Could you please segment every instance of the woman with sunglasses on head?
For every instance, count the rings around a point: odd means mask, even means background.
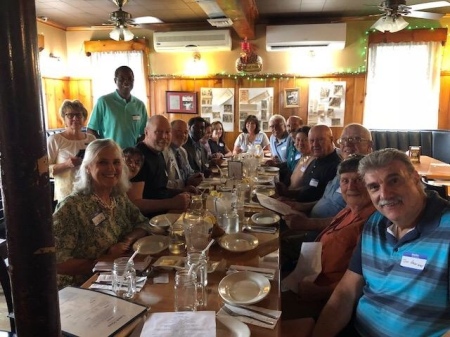
[[[47,142],[47,146],[50,174],[54,179],[54,201],[60,201],[71,193],[75,175],[83,159],[84,151],[89,143],[96,139],[92,134],[88,134],[82,131],[83,126],[87,118],[88,113],[86,109],[80,101],[76,100],[65,100],[60,109],[60,116],[65,126],[64,132],[54,134],[48,137]]]

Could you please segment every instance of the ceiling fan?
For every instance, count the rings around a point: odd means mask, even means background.
[[[384,0],[378,7],[381,12],[382,17],[376,21],[372,28],[376,29],[383,32],[396,32],[401,30],[408,26],[408,22],[403,19],[404,16],[426,19],[439,20],[444,15],[437,13],[423,12],[420,10],[450,6],[449,1],[437,1],[407,6],[406,4],[406,0]]]
[[[111,13],[108,21],[109,22],[103,25],[110,25],[114,26],[113,30],[109,34],[110,38],[117,41],[123,40],[125,41],[129,41],[133,39],[134,35],[127,27],[134,27],[140,24],[155,23],[161,23],[162,21],[155,17],[150,16],[140,17],[133,19],[130,13],[127,12],[121,9],[129,0],[110,0],[118,6],[118,10]]]

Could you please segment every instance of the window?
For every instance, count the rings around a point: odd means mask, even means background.
[[[144,66],[143,52],[139,51],[129,51],[121,52],[93,52],[91,58],[93,74],[92,75],[92,80],[93,102],[95,104],[100,96],[111,93],[116,90],[116,85],[114,81],[114,73],[117,68],[121,66],[128,66],[133,70],[134,76],[134,86],[131,94],[142,100],[147,106],[147,101]]]
[[[369,48],[369,58],[367,78],[367,92],[365,102],[363,124],[369,128],[398,129],[434,129],[438,127],[439,90],[440,84],[441,42],[409,42],[407,43],[382,43],[372,44]]]

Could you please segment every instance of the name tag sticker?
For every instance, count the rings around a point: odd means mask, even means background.
[[[423,270],[426,264],[426,256],[413,253],[404,253],[402,257],[400,265],[403,267],[418,270]]]
[[[286,151],[287,147],[285,146],[283,147],[281,147],[281,151]]]
[[[341,187],[340,187],[336,189],[336,193],[337,193],[341,194],[342,192],[341,191]]]
[[[140,121],[141,120],[141,116],[139,115],[133,115],[132,117],[133,121]]]
[[[99,213],[92,218],[92,220],[95,226],[99,225],[102,222],[106,219],[105,214],[104,216],[103,212],[101,212]]]
[[[310,186],[317,187],[319,183],[319,181],[313,178],[314,179],[311,179],[309,184]]]
[[[295,160],[299,160],[301,156],[299,153],[295,155]]]
[[[306,166],[302,166],[301,168],[301,172],[305,172],[306,168]]]

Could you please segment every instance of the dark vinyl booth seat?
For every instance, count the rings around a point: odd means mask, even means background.
[[[373,143],[373,149],[377,150],[385,148],[395,148],[404,151],[409,150],[409,146],[421,146],[421,154],[431,157],[446,163],[450,163],[450,130],[394,130],[372,129],[371,131]]]

